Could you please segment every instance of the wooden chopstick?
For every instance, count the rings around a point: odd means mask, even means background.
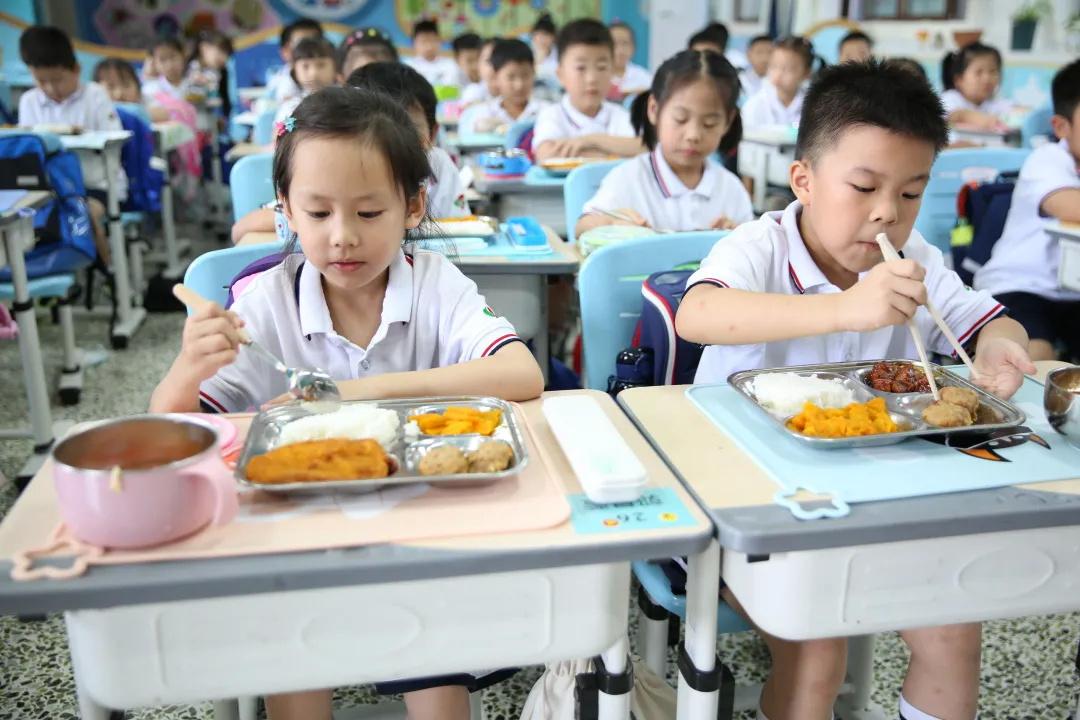
[[[906,322],[909,329],[935,401],[940,401],[940,394],[928,357],[921,334],[913,318]],[[879,233],[876,238],[884,257],[888,260],[900,259],[898,254],[889,241],[884,233]]]
[[[925,306],[929,314],[955,351],[959,358],[969,370],[972,381],[979,375],[972,360],[949,327],[935,305],[928,298]],[[877,240],[886,259],[891,260],[901,259],[897,252],[888,241],[887,236],[883,233],[879,233]]]

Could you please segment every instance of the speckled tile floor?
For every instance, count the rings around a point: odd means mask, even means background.
[[[988,623],[985,631],[980,712],[983,720],[1063,720],[1069,715],[1074,692],[1080,687],[1072,668],[1080,631],[1080,613]],[[18,720],[76,718],[77,712],[70,662],[61,617],[53,615],[40,622],[22,622],[14,618],[0,618],[0,718]],[[151,315],[126,351],[111,354],[105,363],[87,370],[81,404],[63,409],[54,398],[54,418],[78,421],[144,411],[152,388],[167,368],[178,348],[183,315]],[[880,635],[875,652],[876,667],[875,702],[892,711],[906,664],[906,651],[896,634]],[[26,401],[22,389],[21,363],[15,342],[0,343],[0,388],[4,388],[0,405],[0,427],[11,427],[26,421]],[[739,682],[761,681],[768,663],[763,645],[748,633],[720,639],[720,658],[733,669]],[[484,692],[484,704],[490,720],[516,720],[529,689],[542,669],[529,667],[512,679]],[[192,720],[212,717],[209,704],[138,710],[128,716],[142,720]],[[39,321],[49,381],[60,371],[59,330],[43,314]],[[0,473],[12,478],[31,449],[28,442],[0,440]],[[84,319],[77,324],[77,339],[83,347],[107,344],[107,325],[104,320]],[[374,701],[372,695],[362,688],[349,688],[338,693],[337,704],[343,707]],[[0,488],[0,517],[6,512],[16,496],[11,486]],[[637,611],[631,606],[632,623],[636,625]]]

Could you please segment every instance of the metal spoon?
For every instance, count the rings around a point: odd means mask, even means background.
[[[286,375],[290,394],[307,403],[316,404],[315,411],[330,411],[335,409],[341,401],[340,391],[329,375],[319,369],[307,370],[288,367],[278,358],[253,340],[244,328],[239,328],[238,333],[241,343],[260,354],[276,369]],[[197,312],[212,303],[184,284],[177,284],[173,286],[173,295],[189,308]]]

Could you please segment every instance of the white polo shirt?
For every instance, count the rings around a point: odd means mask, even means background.
[[[758,76],[751,66],[739,71],[739,77],[741,88],[741,95],[745,102],[758,93],[766,82],[764,76]]]
[[[411,255],[400,252],[391,264],[380,324],[368,347],[363,349],[335,332],[323,292],[320,272],[299,254],[289,256],[283,263],[261,274],[244,289],[231,308],[244,319],[252,338],[291,367],[320,368],[336,380],[349,380],[388,373],[432,369],[490,356],[518,338],[511,324],[487,307],[474,282],[463,275],[448,259],[437,253],[418,251]],[[288,391],[286,379],[256,353],[242,348],[235,361],[200,386],[200,400],[210,409],[221,412],[237,412],[256,407]]]
[[[783,105],[774,86],[769,81],[763,81],[759,90],[747,100],[741,109],[742,122],[744,127],[753,128],[777,125],[795,125],[799,123],[805,94],[805,89],[800,88],[793,99],[790,105]]]
[[[559,103],[543,108],[538,115],[533,136],[533,148],[538,148],[544,141],[578,137],[593,134],[603,134],[616,136],[631,137],[635,136],[628,111],[621,106],[607,101],[603,102],[597,114],[591,117],[581,112],[572,105],[568,95],[564,95]]]
[[[501,96],[487,101],[478,106],[475,110],[471,110],[464,115],[459,126],[459,133],[464,134],[475,133],[477,125],[484,121],[490,125],[493,120],[495,125],[511,125],[516,122],[535,119],[543,108],[547,107],[549,103],[537,99],[531,98],[522,112],[517,118],[512,117],[503,106]]]
[[[619,90],[623,94],[633,91],[642,91],[650,88],[652,84],[653,76],[646,68],[633,63],[628,63],[625,72],[621,78],[613,78],[613,82]]]
[[[483,102],[492,99],[492,95],[486,83],[482,82],[470,83],[462,89],[460,100],[463,106],[467,106],[479,102]]]
[[[167,80],[164,76],[159,76],[144,83],[141,88],[142,95],[151,101],[156,93],[164,93],[176,99],[186,101],[187,99],[187,88],[183,79],[179,85],[174,85]]]
[[[301,94],[302,90],[292,77],[291,72],[291,67],[287,64],[280,67],[269,79],[266,86],[266,95],[269,100],[279,103]]]
[[[611,210],[626,208],[634,209],[646,219],[651,227],[681,231],[708,229],[714,220],[723,215],[737,223],[747,222],[753,220],[753,210],[750,198],[739,178],[711,158],[707,159],[704,174],[695,188],[687,188],[678,178],[665,159],[658,146],[654,151],[641,154],[618,165],[607,174],[597,192],[584,206],[583,213],[590,213],[596,208]]]
[[[546,81],[551,82],[557,86],[561,85],[560,84],[557,77],[557,72],[558,62],[556,49],[553,46],[552,49],[544,60],[535,64],[536,74],[536,78]]]
[[[459,168],[445,151],[438,147],[432,147],[427,153],[433,174],[427,183],[428,197],[428,214],[433,218],[463,217],[471,214],[465,195],[466,188],[461,179]]]
[[[21,96],[19,106],[19,125],[26,127],[48,124],[57,124],[78,126],[87,131],[111,131],[124,129],[113,103],[104,87],[97,83],[79,84],[75,92],[60,102],[54,102],[39,88],[30,89]],[[103,191],[107,186],[103,163],[81,163],[85,188]],[[121,168],[117,182],[118,191],[121,197],[126,196],[127,179]]]
[[[840,289],[829,282],[810,255],[800,235],[797,220],[802,206],[796,201],[781,212],[766,213],[759,220],[743,225],[718,241],[700,267],[688,280],[687,288],[702,283],[754,292],[794,295],[840,293]],[[695,378],[695,383],[723,383],[734,371],[817,363],[916,357],[916,351],[907,327],[903,324],[866,332],[844,332],[756,344],[705,347]],[[901,252],[927,269],[925,281],[929,296],[961,343],[967,344],[984,325],[1006,309],[987,292],[967,289],[957,275],[944,267],[943,254],[914,230]],[[953,349],[924,308],[920,308],[914,318],[930,350],[949,356]]]
[[[1046,224],[1054,219],[1043,214],[1040,209],[1044,200],[1054,192],[1066,189],[1080,189],[1080,165],[1071,153],[1065,139],[1055,143],[1048,143],[1034,150],[1024,162],[1012,196],[1012,200],[1001,237],[994,246],[991,258],[975,273],[974,286],[996,294],[1015,292],[1031,293],[1048,299],[1067,301],[1080,300],[1080,292],[1058,288],[1058,275],[1061,259],[1060,244],[1046,232]]]
[[[406,64],[412,67],[418,72],[433,86],[458,86],[460,82],[460,71],[456,63],[448,57],[439,56],[430,61],[418,56],[413,56],[405,59]]]
[[[943,92],[940,97],[945,110],[946,116],[957,110],[973,110],[992,115],[1003,120],[1012,110],[1013,104],[1004,98],[992,97],[977,106],[966,98],[957,89],[951,89]]]

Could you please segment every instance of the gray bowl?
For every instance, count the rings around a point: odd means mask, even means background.
[[[1049,373],[1045,384],[1044,405],[1049,423],[1075,447],[1080,448],[1080,367],[1068,367],[1055,370]]]

